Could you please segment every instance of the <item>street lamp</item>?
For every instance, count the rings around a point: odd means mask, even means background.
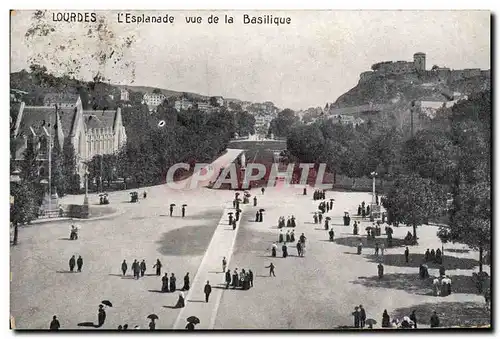
[[[376,192],[375,188],[376,176],[379,174],[376,172],[371,172],[371,175],[373,179],[372,190],[372,205],[370,209],[370,221],[374,221],[373,211],[374,207],[376,204],[375,200]]]

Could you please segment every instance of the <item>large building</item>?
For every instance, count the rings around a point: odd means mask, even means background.
[[[166,97],[164,94],[160,93],[145,93],[143,97],[143,103],[147,105],[149,110],[152,111],[156,110],[157,107],[161,104],[162,104]]]
[[[85,162],[90,161],[95,154],[111,154],[117,152],[126,142],[126,133],[122,122],[121,109],[111,110],[92,111],[84,110],[79,96],[57,96],[51,95],[43,102],[54,103],[53,97],[57,97],[56,103],[50,106],[26,106],[23,101],[19,106],[19,110],[15,124],[13,135],[16,143],[14,161],[23,161],[23,151],[28,147],[34,147],[38,152],[38,159],[40,163],[39,175],[43,177],[47,175],[48,157],[48,140],[53,139],[53,145],[56,141],[62,150],[65,138],[70,138],[71,142],[74,147],[77,163],[76,171],[80,175],[82,186],[86,169]]]

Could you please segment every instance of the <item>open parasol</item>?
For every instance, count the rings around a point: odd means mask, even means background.
[[[365,322],[367,326],[368,324],[369,328],[373,328],[373,325],[377,324],[377,321],[373,319],[369,318],[371,319],[367,319]]]
[[[173,203],[169,205],[172,207],[177,205]]]
[[[264,209],[259,209],[259,212],[264,212],[266,210]]]
[[[228,212],[228,215],[232,215],[234,213],[232,212]]]
[[[107,306],[112,307],[112,303],[108,300],[104,300],[100,302],[102,303],[102,304]]]
[[[187,204],[183,204],[182,207],[187,207],[188,205]]]
[[[195,316],[191,316],[186,319],[189,323],[199,324],[200,322],[199,318],[198,318]]]
[[[149,319],[156,320],[160,318],[155,314],[151,314],[146,317]]]
[[[331,217],[326,217],[325,220],[331,220]]]

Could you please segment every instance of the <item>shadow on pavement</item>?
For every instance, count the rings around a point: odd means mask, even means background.
[[[148,290],[148,292],[159,293],[167,293],[160,290]]]
[[[385,235],[378,237],[374,240],[368,240],[366,236],[353,236],[347,237],[335,238],[335,242],[340,245],[352,247],[357,247],[360,242],[362,242],[364,248],[374,248],[376,243],[382,244],[383,242],[385,249],[390,248],[387,243],[387,239]],[[407,246],[411,248],[411,245],[407,245],[403,239],[399,238],[392,238],[392,248],[398,247]]]
[[[66,237],[64,238],[58,238],[58,240],[71,240],[71,239]]]
[[[206,302],[203,300],[188,300],[188,302],[204,303]]]
[[[395,273],[393,274],[385,274],[381,280],[378,276],[362,277],[358,277],[358,280],[352,281],[350,282],[354,284],[359,284],[368,287],[376,287],[403,290],[409,293],[433,296],[432,285],[433,278],[421,279],[418,274],[409,274]],[[460,276],[450,276],[452,283],[452,293],[478,294],[478,290],[475,284],[475,281],[472,276],[458,275]]]
[[[414,309],[419,323],[430,324],[430,318],[434,310],[440,318],[440,327],[443,328],[454,326],[467,327],[491,324],[491,313],[489,309],[487,309],[483,303],[467,302],[441,302],[439,303],[426,303],[404,308],[400,308],[393,311],[391,315],[391,319],[395,318],[399,319],[410,314]]]
[[[159,246],[158,251],[164,255],[203,255],[210,241],[217,226],[216,223],[208,225],[188,226],[175,229],[171,231],[162,234],[161,239],[156,242]]]
[[[56,271],[56,273],[78,273],[75,271],[63,270],[61,271]]]
[[[81,322],[83,323],[78,323],[77,326],[84,327],[92,327],[96,328],[100,327],[92,322]]]
[[[425,256],[422,254],[414,254],[410,253],[409,257],[409,261],[407,264],[403,253],[399,254],[385,254],[383,258],[383,265],[402,267],[413,267],[418,268],[425,260]],[[466,258],[461,258],[450,256],[445,255],[443,258],[443,265],[446,270],[461,269],[469,270],[474,268],[479,265],[478,261],[474,259]],[[430,261],[426,263],[429,268],[439,268],[442,264],[435,263]],[[378,263],[378,257],[371,255],[369,261]]]
[[[177,309],[180,307],[172,306],[162,306],[165,308],[173,309]]]

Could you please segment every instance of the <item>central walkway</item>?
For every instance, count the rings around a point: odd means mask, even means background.
[[[174,329],[184,329],[187,323],[186,319],[191,316],[197,316],[200,320],[200,324],[195,327],[198,329],[213,329],[223,290],[216,285],[225,281],[225,275],[222,271],[222,260],[225,256],[228,263],[227,267],[231,267],[230,262],[239,226],[245,211],[245,205],[240,205],[240,217],[236,224],[236,228],[234,231],[228,220],[228,213],[231,212],[235,213],[235,209],[229,206],[224,209],[223,214],[213,235],[210,243],[206,251],[189,291],[186,296],[186,306],[180,312],[174,325]],[[208,280],[213,289],[208,303],[205,302],[204,286]]]

